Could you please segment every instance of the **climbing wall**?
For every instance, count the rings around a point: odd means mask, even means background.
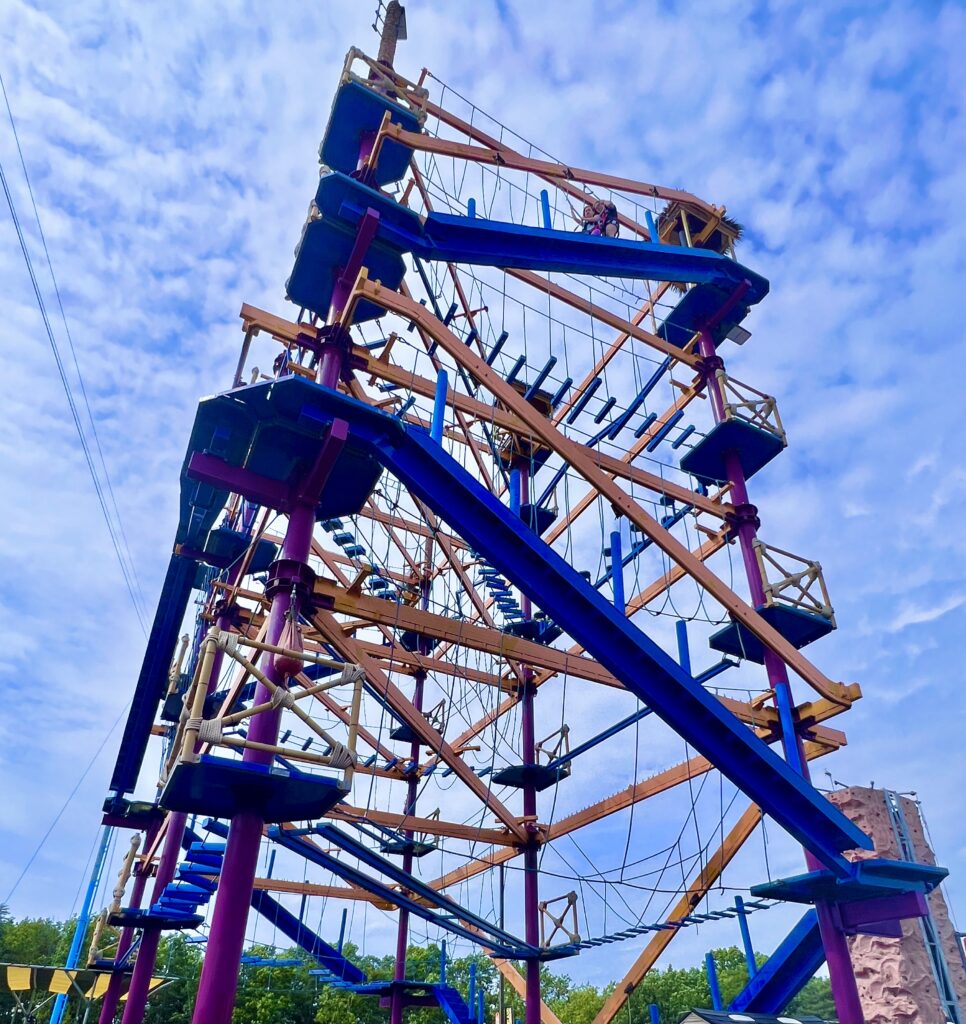
[[[936,1024],[950,1019],[940,1001],[935,974],[919,920],[901,921],[902,939],[858,934],[850,939],[850,949],[867,1024]],[[885,791],[864,787],[854,787],[833,792],[829,798],[871,837],[876,847],[873,853],[860,853],[857,857],[902,857]],[[966,1008],[966,975],[942,889],[937,888],[927,897],[932,919],[951,985],[960,1008]],[[897,796],[918,863],[936,864],[934,854],[926,838],[917,804],[908,798]]]

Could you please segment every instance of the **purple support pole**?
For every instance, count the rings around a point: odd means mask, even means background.
[[[407,964],[408,947],[409,909],[400,906],[397,927],[397,939],[394,972],[394,981],[400,982],[405,980]],[[404,1007],[404,994],[400,988],[393,988],[390,997],[390,1024],[402,1024]],[[418,791],[418,777],[414,771],[408,778],[406,802],[403,813],[408,816],[415,814]],[[419,669],[414,675],[414,685],[413,704],[417,711],[422,711],[426,673]],[[424,574],[420,584],[420,605],[423,610],[428,610],[431,584],[428,574]],[[414,856],[411,848],[403,852],[402,867],[408,874],[412,872]],[[410,758],[413,763],[418,763],[420,743],[418,736],[413,739],[410,750]],[[428,537],[425,546],[425,563],[428,569],[433,558],[433,539]],[[426,645],[420,637],[418,648],[421,654],[427,654]],[[406,840],[413,841],[414,831],[408,828],[404,833]]]
[[[833,998],[840,1024],[865,1024],[846,936],[840,928],[832,904],[818,903],[816,907],[820,932],[825,950]],[[757,535],[757,510],[749,501],[745,477],[737,451],[725,452],[725,465],[731,485],[731,496],[736,512],[735,529],[747,578],[752,604],[757,607],[765,602],[764,582],[754,546]],[[809,773],[803,747],[794,725],[794,704],[786,664],[766,646],[764,660],[769,686],[774,690],[781,728],[781,738],[786,761],[807,780]],[[706,382],[716,423],[725,419],[724,399],[716,379],[716,370],[724,367],[708,330],[701,330],[698,343],[698,352],[707,363]],[[823,866],[806,851],[805,858],[810,871]]]
[[[113,974],[105,994],[97,1024],[113,1024],[122,992],[123,973],[118,971]],[[142,871],[136,871],[130,899],[128,906],[135,909],[140,908],[149,874]],[[134,939],[134,928],[127,927],[122,929],[119,937],[115,961],[120,961],[131,947]],[[155,838],[158,826],[154,825],[148,830],[145,836],[144,849],[148,849]]]
[[[538,845],[532,836],[524,850],[524,908],[525,940],[530,946],[538,947],[540,943],[539,934]],[[524,766],[536,764],[535,719],[533,673],[529,666],[522,666],[523,682],[521,698],[522,758]],[[541,989],[539,960],[529,958],[526,962],[525,983],[525,1024],[540,1024]],[[526,828],[531,831],[535,826],[537,806],[535,784],[531,782],[522,786],[523,814],[527,821]],[[529,464],[523,461],[517,470],[518,490],[516,500],[517,508],[529,502]],[[532,618],[532,605],[529,597],[521,592],[521,606],[525,620]]]
[[[146,927],[143,932],[134,967],[122,1018],[122,1024],[139,1024],[143,1017],[150,988],[150,983],[154,970],[162,929],[155,927]],[[167,885],[174,877],[181,848],[181,839],[188,816],[182,812],[170,812],[168,819],[168,828],[153,887],[151,903],[156,902]]]
[[[260,843],[264,822],[257,811],[243,811],[232,818],[214,909],[193,1018],[194,1024],[230,1024]],[[315,505],[301,504],[291,511],[280,560],[305,563],[310,552],[315,518]],[[272,599],[265,642],[274,645],[279,643],[292,601],[291,592],[282,588]],[[248,736],[251,741],[272,745],[277,741],[281,709],[256,715],[251,721]],[[246,748],[242,761],[267,765],[273,758],[272,752]],[[264,672],[275,685],[284,685],[284,676],[275,669],[275,658],[270,657]],[[253,699],[255,705],[270,702],[271,692],[259,683]]]

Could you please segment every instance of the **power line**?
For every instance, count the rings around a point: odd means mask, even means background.
[[[102,485],[60,351],[57,345],[22,227],[3,166],[0,160],[0,180],[11,215],[42,319],[98,500],[124,580],[142,631],[147,634],[143,595],[130,551],[93,417],[46,240],[4,80],[0,74],[0,85],[48,267],[81,391],[104,480]]]

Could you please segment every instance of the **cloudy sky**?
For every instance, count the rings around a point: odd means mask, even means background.
[[[773,292],[753,316],[753,340],[731,358],[736,375],[779,397],[791,448],[754,483],[769,540],[823,562],[840,628],[814,657],[832,677],[860,682],[866,696],[847,717],[849,746],[825,765],[842,781],[918,792],[942,862],[950,866],[953,907],[966,920],[965,757],[962,741],[966,466],[962,451],[963,377],[955,361],[964,341],[957,308],[964,280],[966,11],[956,3],[795,3],[710,0],[698,4],[568,0],[549,3],[411,0],[397,67],[413,78],[423,66],[542,147],[575,164],[681,187],[726,207],[747,228],[742,260],[770,279]],[[177,475],[197,397],[224,387],[237,350],[237,312],[243,300],[284,312],[283,285],[317,174],[316,152],[346,48],[375,48],[370,2],[117,4],[4,2],[0,62],[93,416],[149,619],[155,605],[177,515]],[[1,540],[4,716],[0,716],[0,901],[11,890],[75,784],[75,794],[10,900],[14,913],[64,915],[82,884],[119,733],[107,734],[131,693],[145,638],[104,525],[10,218],[4,209],[0,231],[5,396],[0,428],[0,470],[6,513]],[[31,248],[60,351],[85,417],[75,366],[43,259],[10,125],[2,120],[0,157]]]

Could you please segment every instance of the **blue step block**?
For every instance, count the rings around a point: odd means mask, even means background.
[[[171,774],[161,797],[161,805],[169,809],[227,819],[243,811],[256,811],[266,822],[275,823],[318,819],[347,794],[340,779],[290,772],[277,766],[257,765],[206,755],[197,762],[178,765]]]
[[[834,628],[832,622],[823,616],[782,605],[773,605],[757,608],[758,613],[798,650],[830,633]],[[765,648],[761,641],[743,625],[733,622],[714,633],[709,639],[709,645],[712,649],[737,658],[763,664]]]
[[[534,764],[532,765],[513,765],[493,773],[492,780],[494,784],[516,788],[522,788],[527,785],[533,785],[537,791],[542,791],[558,783],[571,775],[569,766],[552,767],[545,765]]]
[[[695,285],[688,290],[680,301],[668,315],[657,331],[660,337],[679,348],[684,347],[701,327],[716,314],[729,297],[730,293],[725,287],[704,283]],[[710,332],[716,348],[733,328],[744,320],[749,310],[748,304],[738,302],[729,313]]]
[[[348,262],[356,237],[356,229],[334,220],[314,220],[305,225],[296,253],[294,265],[286,285],[286,294],[290,301],[323,317],[327,317],[339,272]],[[406,270],[400,255],[380,242],[374,240],[369,246],[363,262],[370,279],[379,281],[392,291],[397,290]],[[362,300],[357,305],[353,320],[356,324],[381,318],[386,313],[381,307],[367,300]]]
[[[781,452],[787,444],[780,435],[737,418],[732,418],[716,425],[680,459],[681,469],[704,481],[720,484],[727,482],[728,478],[725,456],[727,452],[734,451],[738,457],[745,479],[749,479]]]
[[[360,83],[349,81],[342,84],[337,91],[319,153],[320,161],[330,168],[347,173],[353,172],[358,164],[360,150],[366,134],[378,131],[385,113],[389,112],[391,122],[410,132],[420,132],[419,120],[411,111]],[[374,171],[374,182],[380,186],[400,180],[407,172],[413,150],[395,141],[386,139],[382,145]]]

